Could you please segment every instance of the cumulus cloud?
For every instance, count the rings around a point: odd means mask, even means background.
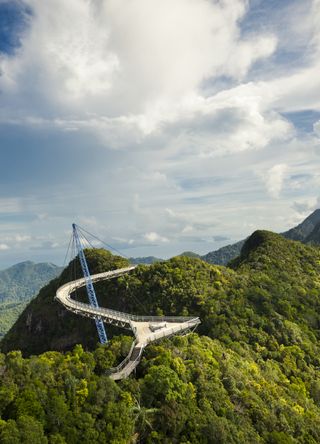
[[[3,239],[4,241],[9,242],[14,242],[19,243],[26,242],[31,240],[31,236],[30,235],[14,234],[16,235],[9,236],[5,236]]]
[[[156,245],[166,251],[183,241],[185,246],[179,250],[192,249],[192,242],[206,245],[220,240],[214,233],[226,233],[230,240],[239,239],[258,226],[277,230],[292,210],[292,203],[312,199],[319,183],[319,159],[315,147],[319,140],[319,122],[315,123],[313,134],[304,135],[289,120],[288,111],[319,110],[319,0],[292,1],[283,17],[290,26],[269,26],[264,16],[255,26],[245,23],[255,3],[244,0],[101,0],[97,1],[79,0],[57,1],[24,0],[32,11],[28,26],[14,55],[0,55],[1,124],[26,130],[26,158],[30,145],[33,157],[42,167],[34,170],[33,178],[41,171],[53,173],[52,161],[45,164],[47,151],[55,152],[59,143],[66,148],[57,157],[65,167],[60,169],[57,160],[56,176],[46,188],[40,180],[36,188],[30,189],[25,179],[24,199],[0,198],[0,214],[25,214],[35,245],[51,252],[60,250],[55,244],[58,231],[69,237],[66,228],[75,219],[103,238],[123,246]],[[6,223],[8,235],[23,231],[20,217]],[[265,2],[272,25],[278,20],[278,9]],[[303,10],[299,23],[294,5]],[[83,160],[84,150],[90,151],[90,160]],[[47,235],[47,226],[52,228],[52,237]],[[38,150],[34,148],[36,140],[41,140]],[[6,174],[6,165],[2,158],[1,166]],[[66,159],[72,151],[72,163]],[[61,247],[64,241],[62,237],[57,240]],[[70,177],[71,169],[78,174]],[[290,184],[282,194],[284,184]],[[262,185],[268,190],[269,200]]]
[[[257,96],[256,87],[252,85],[245,85],[219,93],[208,99],[199,99],[197,105],[184,120],[181,119],[171,131],[171,146],[180,148],[184,147],[204,157],[244,151],[252,149],[261,149],[273,141],[289,139],[293,134],[292,125],[279,114],[273,111],[265,110],[261,98]]]
[[[148,241],[153,243],[156,242],[168,242],[168,240],[166,237],[162,236],[155,232],[149,232],[144,235],[144,238]]]
[[[285,177],[285,175],[289,167],[285,164],[278,164],[276,165],[275,165],[266,172],[264,179],[267,190],[271,197],[278,198],[279,198],[283,185]]]
[[[31,240],[31,236],[27,235],[22,235],[18,234],[15,236],[15,240],[18,242],[25,242]]]
[[[56,1],[54,7],[48,2],[37,0],[24,0],[33,11],[28,31],[24,34],[21,47],[14,57],[2,57],[0,61],[1,71],[0,85],[7,108],[3,118],[10,119],[10,102],[15,108],[19,104],[21,118],[30,123],[50,121],[67,129],[76,129],[87,125],[91,129],[97,126],[105,130],[137,127],[145,134],[158,128],[160,123],[177,118],[188,109],[201,90],[201,84],[205,79],[226,76],[239,80],[243,79],[254,62],[271,55],[276,47],[276,37],[272,35],[255,35],[242,40],[239,23],[246,13],[247,3],[243,0],[229,0],[222,2],[211,2],[207,0],[165,0],[161,2],[154,0],[115,0],[92,2],[84,0]],[[14,110],[14,120],[18,117]]]
[[[0,251],[5,251],[9,249],[9,246],[8,245],[4,243],[0,243]]]
[[[207,230],[212,228],[215,224],[215,219],[212,214],[208,215],[208,212],[198,211],[200,212],[195,213],[192,211],[185,211],[185,212],[173,210],[172,208],[166,208],[161,216],[165,222],[165,227],[168,232],[177,236],[181,235],[189,235],[198,232],[203,232]]]
[[[53,125],[67,131],[83,130],[100,137],[110,146],[127,146],[132,140],[138,143],[148,134],[163,130],[166,124],[176,122],[182,133],[180,143],[204,145],[209,153],[216,150],[231,152],[255,147],[259,149],[275,138],[281,138],[289,132],[287,122],[275,111],[275,107],[283,109],[297,109],[308,106],[320,106],[315,92],[319,85],[317,62],[298,72],[267,82],[247,82],[247,74],[256,61],[266,59],[276,51],[278,37],[270,31],[266,34],[256,31],[242,37],[240,23],[244,19],[249,6],[245,0],[227,0],[223,2],[211,2],[207,0],[115,0],[92,2],[84,0],[56,1],[53,9],[51,3],[38,0],[24,0],[33,12],[28,29],[23,35],[21,47],[15,56],[2,56],[0,60],[3,109],[2,120],[33,125]],[[224,116],[230,125],[228,141],[223,133],[210,143],[210,137],[218,131],[214,123],[208,138],[208,130],[195,138],[192,130],[185,135],[184,126],[194,120],[206,122],[209,117],[220,122]],[[223,76],[242,83],[241,87],[227,89],[222,93],[207,97],[202,89],[204,80],[213,83]],[[319,13],[319,0],[313,0],[313,14],[305,15],[304,22],[312,36],[310,46],[320,48],[319,30],[314,19]],[[234,113],[243,116],[232,125]]]
[[[291,112],[309,109],[320,110],[320,100],[318,92],[320,88],[320,81],[319,76],[320,64],[318,61],[311,65],[299,70],[299,71],[288,76],[284,76],[264,86],[275,96],[271,103],[272,106],[282,111]]]

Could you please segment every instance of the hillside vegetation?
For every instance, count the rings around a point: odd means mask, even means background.
[[[34,263],[30,261],[26,261],[15,265],[5,270],[0,271],[0,338],[8,331],[32,297],[36,296],[40,289],[52,279],[62,272],[62,268],[50,263]]]
[[[306,244],[320,245],[320,209],[317,209],[298,225],[280,234],[287,239],[300,241]],[[210,252],[200,258],[210,263],[221,265],[226,265],[233,259],[239,255],[246,240],[245,239],[233,244],[227,245],[215,251]]]
[[[71,263],[60,278],[50,283],[28,306],[1,344],[4,354],[0,359],[1,384],[0,389],[0,441],[6,443],[76,443],[80,442],[141,443],[313,443],[320,443],[320,250],[265,231],[257,231],[246,241],[240,257],[232,262],[229,268],[213,266],[199,259],[182,256],[150,266],[140,266],[133,272],[116,280],[100,283],[96,288],[100,305],[145,314],[199,315],[202,322],[197,332],[185,337],[176,337],[148,347],[135,376],[116,384],[106,376],[106,369],[120,361],[129,349],[132,337],[116,336],[105,346],[98,345],[94,322],[66,312],[53,298],[57,287],[70,279],[75,264]],[[92,273],[127,265],[126,261],[103,250],[87,250],[87,255]],[[116,332],[107,326],[109,336]],[[80,292],[77,296],[81,300],[85,295]]]
[[[239,255],[244,244],[246,240],[241,240],[241,241],[221,247],[218,250],[212,251],[202,256],[200,258],[209,263],[219,265],[227,265],[229,261],[233,259]]]

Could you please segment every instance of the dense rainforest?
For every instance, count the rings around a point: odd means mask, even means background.
[[[198,315],[202,322],[196,333],[164,340],[147,348],[135,375],[116,384],[107,375],[107,369],[121,360],[129,350],[132,339],[124,330],[106,328],[112,338],[106,346],[98,345],[94,322],[66,312],[54,299],[56,288],[80,273],[78,264],[73,260],[59,278],[52,280],[26,308],[18,320],[1,342],[0,369],[0,443],[186,443],[320,443],[320,248],[302,244],[265,231],[257,231],[247,239],[239,256],[226,267],[210,265],[199,259],[182,256],[148,266],[140,265],[130,274],[117,279],[97,284],[96,289],[100,305],[140,314]],[[86,254],[92,273],[125,266],[127,261],[102,250],[87,250]],[[85,301],[85,294],[80,291],[75,297]]]
[[[62,268],[50,263],[35,263],[30,261],[26,261],[14,265],[4,270],[0,270],[0,338],[4,335],[18,318],[30,300],[38,293],[40,289],[52,279],[61,273]]]

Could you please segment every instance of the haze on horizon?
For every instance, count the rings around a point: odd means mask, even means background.
[[[203,254],[245,237],[257,228],[281,232],[299,223],[320,204],[320,0],[269,0],[67,0],[0,0],[0,269],[23,260],[47,261],[62,264],[74,221],[128,255],[168,257],[186,250]]]

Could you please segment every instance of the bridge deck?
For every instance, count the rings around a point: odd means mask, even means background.
[[[88,304],[79,302],[71,298],[71,294],[77,289],[86,285],[85,277],[67,283],[58,289],[56,295],[56,299],[65,306],[65,308],[77,314],[94,318],[101,318],[104,322],[132,330],[135,336],[135,341],[126,359],[116,368],[111,370],[110,376],[115,380],[127,377],[137,366],[140,360],[144,348],[150,343],[165,337],[185,332],[195,328],[200,322],[199,317],[179,317],[139,316],[101,307],[94,307]],[[93,282],[97,282],[121,276],[133,270],[135,266],[129,267],[97,274],[91,276]]]

